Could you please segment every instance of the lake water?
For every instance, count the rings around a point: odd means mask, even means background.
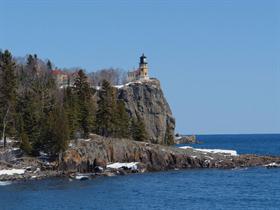
[[[67,179],[52,179],[36,181],[21,182],[4,186],[0,186],[0,209],[30,210],[35,209],[43,210],[48,209],[117,209],[122,210],[131,209],[135,210],[152,209],[252,209],[280,209],[280,169],[252,168],[247,169],[235,169],[231,170],[211,169],[184,170],[130,175],[126,176],[110,177],[102,177],[86,181],[70,181]],[[198,136],[199,140],[205,143],[202,145],[194,145],[194,147],[206,148],[235,149],[239,153],[251,153],[280,155],[280,135],[215,135],[213,136]]]

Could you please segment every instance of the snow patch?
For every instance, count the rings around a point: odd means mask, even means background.
[[[195,150],[203,152],[212,153],[217,153],[228,154],[232,156],[237,156],[238,154],[237,155],[237,151],[233,150],[229,150],[215,149],[195,149]]]
[[[10,181],[0,181],[0,186],[4,186],[12,184],[12,182]]]
[[[236,150],[231,150],[215,149],[203,149],[195,148],[188,146],[183,146],[178,148],[185,149],[191,149],[202,152],[207,153],[218,153],[225,154],[233,156],[238,156],[238,155]]]
[[[193,147],[187,146],[183,146],[178,148],[185,149],[195,149]]]
[[[270,168],[275,168],[273,167],[277,168],[275,167],[280,167],[280,164],[278,164],[274,162],[266,165],[265,166],[265,167]]]
[[[6,170],[0,170],[0,175],[11,175],[20,174],[24,174],[25,173],[25,169],[10,169]]]
[[[86,175],[78,174],[80,175],[76,175],[75,178],[75,179],[80,180],[87,180],[90,178],[88,177],[90,176]]]
[[[114,163],[107,165],[107,168],[116,169],[123,168],[123,167],[133,170],[137,170],[137,166],[138,162],[122,163],[116,162],[118,163]]]

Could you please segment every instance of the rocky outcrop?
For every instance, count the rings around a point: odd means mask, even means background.
[[[130,116],[136,118],[137,116],[141,117],[144,121],[146,126],[146,130],[148,134],[148,142],[160,144],[165,144],[164,140],[167,128],[170,128],[171,133],[174,134],[175,125],[175,121],[168,103],[165,98],[159,82],[157,79],[150,79],[148,80],[138,81],[129,83],[118,88],[118,98],[124,100],[127,110]]]
[[[280,167],[280,157],[249,155],[237,155],[227,152],[230,150],[222,150],[218,152],[207,152],[207,150],[200,150],[189,147],[185,147],[185,149],[144,142],[131,141],[133,140],[106,138],[92,134],[90,139],[80,139],[76,141],[72,141],[69,148],[64,154],[60,163],[56,161],[52,162],[43,161],[38,158],[34,158],[26,157],[18,158],[12,163],[0,162],[0,181],[26,180],[33,179],[39,179],[57,176],[69,176],[73,178],[82,180],[90,177],[105,176],[124,175],[128,173],[133,173],[151,171],[157,171],[177,169],[206,168],[226,168],[247,167],[262,166],[268,168]]]
[[[190,136],[176,136],[175,139],[175,144],[192,144],[201,143],[196,140],[196,136],[194,135]]]
[[[154,171],[174,169],[197,168],[232,168],[239,167],[262,166],[272,163],[280,164],[280,157],[248,155],[233,156],[228,154],[218,153],[202,152],[191,148],[183,149],[148,143],[131,141],[132,140],[106,138],[95,136],[90,139],[78,141],[70,148],[65,152],[61,169],[67,172],[92,172],[97,167],[106,168],[107,163],[118,162],[139,162],[146,171]]]

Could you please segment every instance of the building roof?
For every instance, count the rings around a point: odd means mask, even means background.
[[[54,71],[53,69],[51,73],[54,75],[66,75],[68,74],[63,71],[59,69],[55,69]]]

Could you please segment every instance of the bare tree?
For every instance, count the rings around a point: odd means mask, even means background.
[[[10,110],[10,105],[8,105],[6,112],[3,119],[3,125],[2,136],[3,146],[5,150],[6,144],[6,136],[5,131],[6,133],[6,127],[8,123],[8,117]]]
[[[94,86],[99,86],[103,80],[107,80],[112,85],[116,85],[123,84],[123,83],[125,80],[127,73],[126,74],[123,70],[111,68],[107,68],[109,69],[102,69],[96,72],[93,72],[88,75],[90,80],[90,84]]]

